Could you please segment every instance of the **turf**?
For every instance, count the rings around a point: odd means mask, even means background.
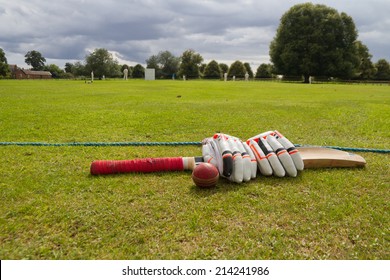
[[[0,243],[0,259],[389,259],[389,194],[390,176],[389,155],[369,153],[362,154],[367,160],[367,168],[306,170],[296,178],[259,178],[248,183],[237,185],[221,179],[217,188],[203,190],[195,187],[188,172],[124,175],[96,177],[88,175],[91,160],[167,156],[192,156],[201,154],[201,147],[40,147],[0,146]],[[374,85],[312,85],[259,82],[182,81],[150,81],[132,80],[97,81],[90,85],[79,81],[2,81],[0,85],[0,141],[62,143],[66,142],[167,141],[199,141],[218,132],[225,132],[244,139],[269,129],[277,129],[295,143],[390,149],[390,87]]]

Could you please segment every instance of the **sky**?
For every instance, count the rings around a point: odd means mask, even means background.
[[[266,0],[241,0],[237,1],[225,0],[212,1],[204,0],[47,0],[0,0],[0,47],[4,50],[9,64],[16,64],[21,67],[28,67],[24,61],[26,52],[33,50],[39,51],[46,60],[46,64],[55,64],[63,68],[66,62],[84,61],[85,57],[97,48],[104,48],[110,51],[120,64],[134,65],[139,63],[145,66],[146,60],[151,56],[167,50],[179,57],[186,49],[192,49],[201,55],[206,63],[214,59],[219,63],[230,64],[237,60],[250,63],[254,71],[262,63],[270,63],[269,46],[275,35],[282,15],[294,5],[308,1]],[[323,4],[345,13],[353,18],[359,35],[358,39],[367,46],[374,62],[383,58],[390,62],[390,0],[323,0],[310,2],[317,4]]]

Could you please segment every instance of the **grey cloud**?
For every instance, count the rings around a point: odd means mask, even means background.
[[[269,44],[274,36],[281,17],[292,5],[303,2],[298,0],[288,1],[279,0],[267,1],[252,0],[235,1],[167,0],[163,1],[143,0],[131,0],[127,1],[115,0],[69,0],[65,1],[45,0],[20,0],[14,1],[0,0],[0,47],[9,52],[23,54],[32,49],[40,51],[47,59],[68,60],[82,60],[90,49],[105,48],[119,53],[122,59],[142,63],[153,54],[167,49],[177,56],[190,47],[198,52],[206,59],[214,59],[230,61],[238,59],[258,63],[267,62],[268,56]],[[390,22],[387,18],[390,4],[387,0],[364,1],[315,0],[311,2],[327,5],[352,16],[359,31],[359,39],[368,46],[375,59],[382,58],[389,59],[390,39],[388,33]]]

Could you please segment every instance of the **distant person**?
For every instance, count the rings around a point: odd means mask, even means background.
[[[128,70],[126,67],[123,71],[124,76],[123,79],[126,80],[128,79]]]

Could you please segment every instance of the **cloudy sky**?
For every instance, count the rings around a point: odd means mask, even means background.
[[[185,50],[190,48],[201,54],[206,63],[212,59],[229,64],[236,60],[250,63],[254,69],[260,64],[269,62],[269,45],[275,35],[281,16],[293,5],[308,1],[282,0],[240,0],[236,1],[226,0],[211,1],[205,0],[32,0],[0,0],[0,47],[5,51],[8,63],[26,67],[24,55],[31,50],[38,50],[46,59],[47,64],[56,64],[63,67],[66,62],[84,61],[85,56],[97,48],[105,48],[112,52],[120,63],[134,64],[139,63],[145,65],[145,60],[160,51],[167,50],[179,57]],[[324,4],[352,16],[359,33],[359,38],[369,49],[375,63],[380,57],[390,61],[390,0],[323,0],[310,2]]]

